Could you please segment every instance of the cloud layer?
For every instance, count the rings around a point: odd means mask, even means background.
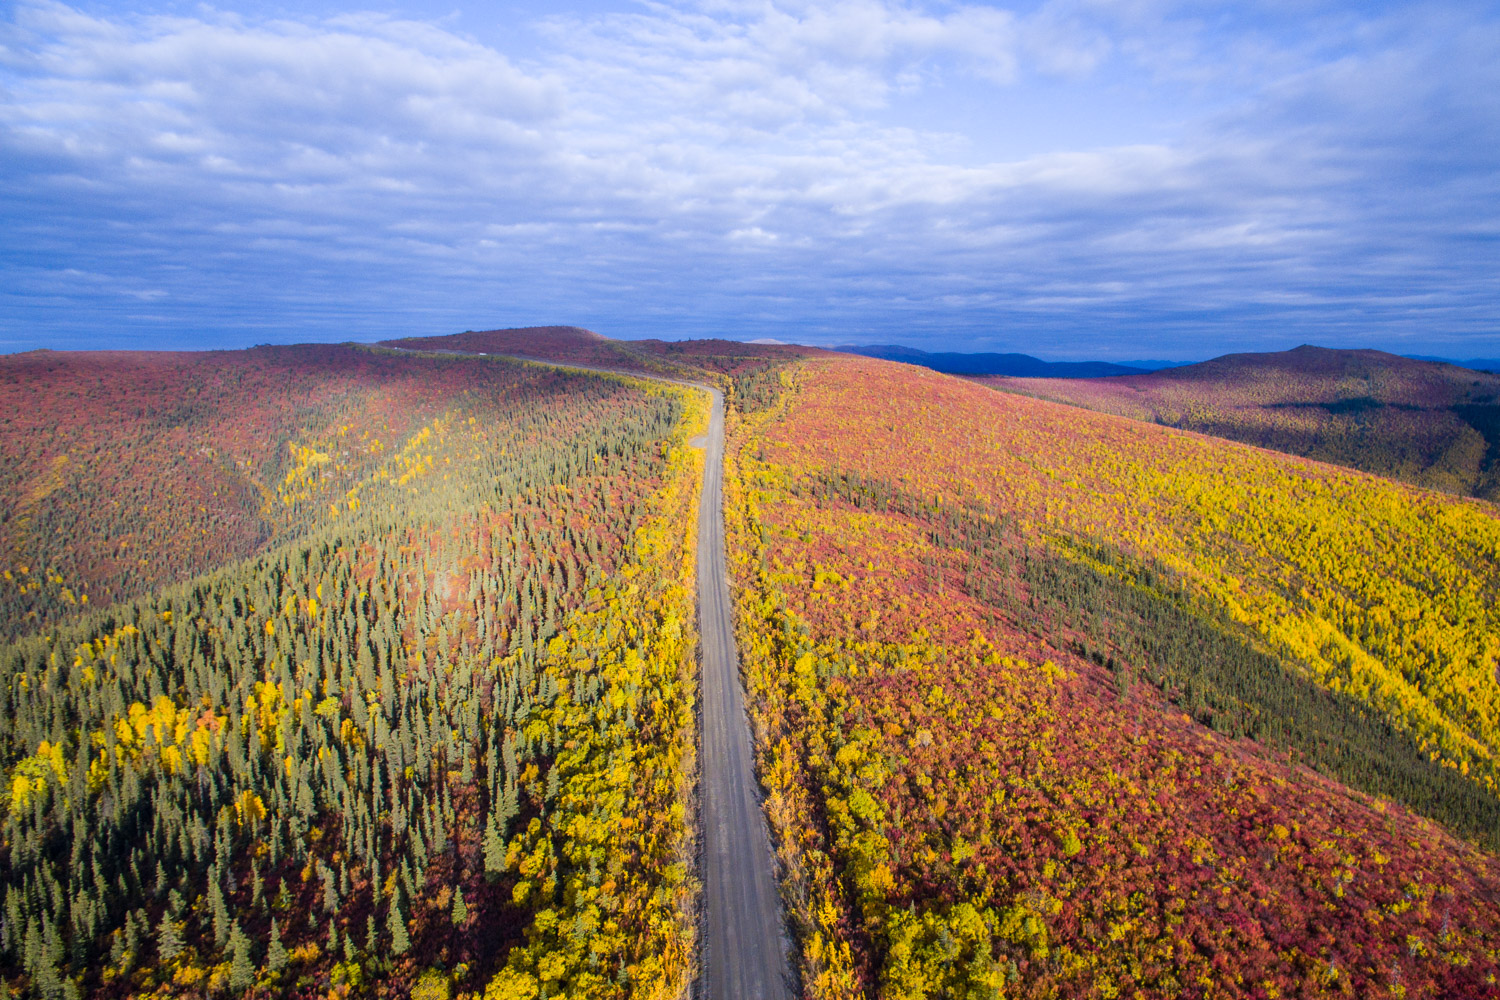
[[[292,21],[232,12],[108,17],[56,4],[20,4],[0,30],[0,347],[240,344],[262,340],[349,339],[534,322],[574,322],[618,336],[772,336],[808,342],[886,341],[1026,350],[1049,356],[1185,356],[1313,341],[1470,356],[1500,352],[1500,24],[1487,7],[1248,7],[1097,0],[1015,7],[944,3],[687,0],[608,14],[537,13],[480,38],[437,20],[343,13]]]

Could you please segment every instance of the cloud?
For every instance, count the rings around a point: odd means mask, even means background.
[[[167,327],[328,339],[539,321],[581,322],[621,335],[730,333],[845,342],[865,334],[916,342],[942,335],[1054,354],[1139,349],[1144,331],[1165,351],[1343,337],[1397,346],[1412,337],[1496,344],[1496,234],[1500,232],[1500,18],[1473,6],[1378,13],[1332,4],[1298,15],[1279,8],[1052,0],[1023,10],[976,3],[682,0],[623,14],[549,14],[531,23],[539,47],[516,53],[437,24],[361,13],[291,20],[209,9],[194,16],[96,16],[56,3],[21,3],[0,30],[0,197],[0,332],[11,342],[126,342]],[[998,130],[1018,153],[986,155]]]

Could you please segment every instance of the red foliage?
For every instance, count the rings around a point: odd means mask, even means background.
[[[739,454],[740,508],[730,521],[741,558],[742,636],[773,815],[796,896],[799,871],[817,873],[825,851],[838,882],[802,910],[808,996],[898,995],[922,981],[930,995],[984,996],[975,984],[990,981],[1007,996],[1265,997],[1348,995],[1500,998],[1500,863],[1427,820],[1339,785],[1249,741],[1227,739],[1200,725],[1145,684],[1122,697],[1106,669],[1072,653],[1074,634],[1040,618],[1023,623],[970,595],[968,554],[941,543],[931,521],[884,507],[855,507],[810,488],[819,474],[862,475],[925,499],[934,515],[965,500],[990,503],[1031,531],[1092,525],[1120,540],[1152,537],[1172,525],[1112,494],[1071,478],[1088,463],[1174,463],[1160,430],[1005,396],[984,397],[957,379],[852,359],[818,366],[781,421],[746,429]],[[1212,445],[1178,437],[1210,469],[1231,465]],[[965,913],[978,912],[983,941],[965,936]],[[839,942],[851,948],[848,970],[840,973]]]
[[[346,492],[422,427],[459,405],[465,393],[497,394],[520,379],[532,381],[540,398],[564,389],[553,374],[457,358],[416,358],[343,345],[306,345],[233,352],[34,352],[0,358],[0,487],[11,500],[0,528],[0,559],[13,579],[0,583],[0,634],[15,633],[74,610],[85,594],[91,607],[139,594],[256,552],[317,522],[333,504],[347,503]],[[317,453],[301,468],[293,445]]]

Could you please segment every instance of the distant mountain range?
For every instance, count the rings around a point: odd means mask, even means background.
[[[1002,376],[1028,378],[1094,378],[1141,374],[1161,370],[1189,367],[1200,362],[1173,361],[1161,359],[1145,359],[1116,362],[1048,362],[1022,353],[1002,353],[930,352],[899,345],[844,345],[834,349],[842,352],[917,365],[948,374],[972,376]],[[1465,368],[1500,373],[1500,358],[1479,358],[1460,360],[1424,355],[1400,355],[1407,359],[1453,365]],[[1234,355],[1234,357],[1250,357],[1255,355]],[[1275,351],[1263,356],[1275,357]]]
[[[1479,358],[1464,360],[1456,360],[1434,356],[1408,354],[1402,356],[1414,360],[1443,363],[1484,371],[1500,373],[1500,358]]]
[[[1474,360],[1464,365],[1404,357],[1372,350],[1335,350],[1302,345],[1292,351],[1227,355],[1197,364],[1109,379],[1041,380],[982,376],[981,380],[994,387],[1235,440],[1355,468],[1430,488],[1500,501],[1500,376],[1476,369],[1489,362]]]
[[[1115,363],[1126,367],[1150,371],[1154,371],[1173,368],[1184,367],[1197,363],[1192,361],[1173,361],[1160,359],[1123,360]]]
[[[1039,378],[1093,378],[1122,375],[1142,374],[1154,369],[1169,366],[1173,362],[1142,362],[1138,367],[1105,362],[1049,362],[1021,353],[985,353],[929,352],[897,345],[850,345],[836,348],[841,351],[869,357],[918,365],[943,373],[959,375],[998,375]]]

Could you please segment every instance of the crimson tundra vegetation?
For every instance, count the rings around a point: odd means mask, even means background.
[[[638,375],[716,382],[729,400],[725,507],[743,682],[805,998],[1500,997],[1500,519],[1473,479],[1444,493],[1215,437],[1030,397],[900,364],[767,344],[616,342],[568,327],[395,342],[186,354],[29,354],[0,359],[3,578],[0,589],[0,764],[4,764],[0,994],[57,997],[677,998],[690,993],[697,965],[695,522],[708,403],[698,390]],[[636,374],[585,373],[512,358],[523,355]]]

